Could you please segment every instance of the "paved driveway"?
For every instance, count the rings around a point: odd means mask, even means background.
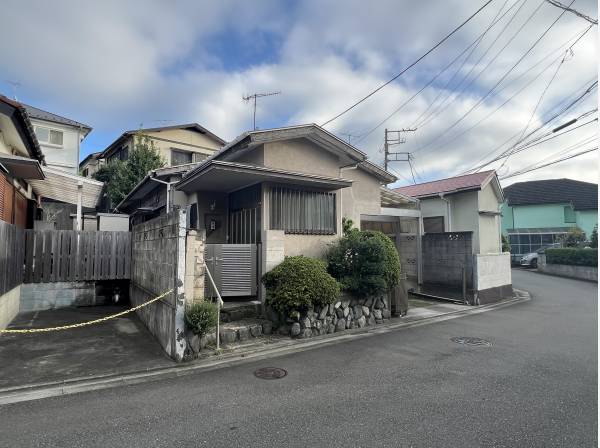
[[[595,284],[544,276],[534,272],[514,271],[514,285],[533,292],[532,301],[454,320],[364,338],[269,360],[163,381],[0,407],[0,441],[8,446],[51,446],[216,447],[250,446],[273,447],[289,446],[344,447],[358,446],[469,447],[591,447],[597,444],[597,297]],[[252,375],[255,368],[274,365],[288,370],[288,376],[279,380],[259,380]],[[492,347],[473,347],[456,344],[449,339],[455,336],[472,336],[490,339]]]
[[[158,343],[133,313],[104,323],[82,328],[56,332],[25,334],[0,334],[0,388],[67,380],[95,375],[115,374],[164,366],[173,365]],[[11,324],[11,328],[38,328],[51,327],[92,320],[122,311],[126,308],[111,306],[97,306],[22,313]]]

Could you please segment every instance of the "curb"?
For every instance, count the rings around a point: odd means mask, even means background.
[[[413,320],[386,323],[371,327],[348,330],[341,334],[329,334],[302,340],[286,340],[275,347],[267,345],[257,349],[243,351],[243,347],[237,351],[219,356],[215,359],[197,362],[190,364],[122,374],[73,379],[60,382],[37,384],[0,389],[0,406],[4,405],[103,389],[173,378],[225,368],[263,359],[268,359],[309,350],[376,335],[445,321],[502,308],[531,300],[530,294],[525,291],[514,289],[514,298],[496,303],[449,312],[435,316],[418,318]]]

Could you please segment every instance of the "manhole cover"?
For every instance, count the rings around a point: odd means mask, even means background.
[[[266,368],[261,368],[255,371],[254,374],[257,378],[264,379],[281,379],[287,375],[287,371],[281,368],[269,367],[264,367]]]
[[[491,342],[487,340],[481,338],[473,337],[452,337],[451,340],[456,343],[465,345],[478,346],[491,346]]]

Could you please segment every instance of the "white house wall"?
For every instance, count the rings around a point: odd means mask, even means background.
[[[57,130],[63,132],[63,145],[60,147],[41,142],[39,142],[47,164],[49,167],[58,169],[69,172],[73,174],[78,174],[79,158],[79,148],[81,133],[79,129],[47,121],[35,119],[31,119],[32,125]]]

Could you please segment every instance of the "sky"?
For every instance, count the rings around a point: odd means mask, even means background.
[[[251,93],[281,91],[279,95],[258,99],[257,126],[262,129],[306,123],[322,124],[402,71],[484,4],[484,0],[432,0],[424,2],[388,0],[229,1],[104,1],[100,2],[5,0],[2,7],[3,23],[0,32],[0,93],[94,127],[83,143],[81,157],[104,148],[126,130],[196,122],[228,141],[252,127],[252,106],[241,98]],[[537,129],[586,90],[598,77],[598,37],[596,25],[568,50],[590,23],[568,11],[542,36],[563,11],[541,0],[495,0],[428,56],[373,96],[324,127],[367,153],[372,162],[383,164],[384,129],[417,129],[402,134],[406,141],[390,150],[412,153],[412,169],[405,161],[390,164],[399,179],[395,186],[459,175],[494,157],[534,130],[533,138],[551,132],[554,128],[598,107],[597,89],[592,91],[541,129]],[[501,179],[524,168],[597,146],[597,121],[481,168],[496,168]],[[526,180],[567,177],[592,182],[598,182],[598,150],[549,167],[502,180],[503,185]],[[593,0],[576,0],[571,7],[597,19],[597,3]],[[423,90],[378,128],[378,124],[423,88]],[[579,120],[566,131],[597,117],[597,111]]]

